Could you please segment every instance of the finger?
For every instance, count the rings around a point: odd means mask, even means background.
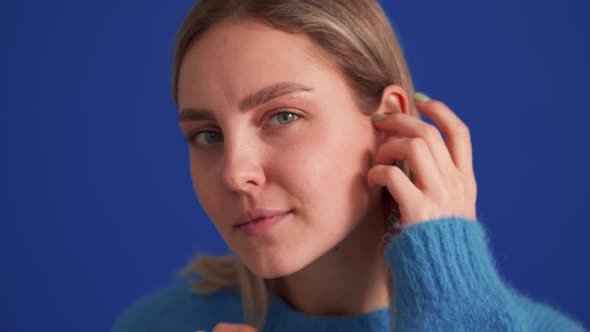
[[[213,332],[257,332],[257,329],[251,326],[247,325],[239,324],[225,323],[221,322],[223,323],[218,323],[214,328]]]
[[[381,121],[374,122],[377,128],[393,133],[398,133],[405,137],[414,138],[420,138],[424,140],[431,152],[436,163],[435,165],[440,172],[445,173],[452,168],[456,168],[452,160],[446,145],[439,131],[436,127],[425,122],[418,118],[402,113],[393,113],[385,119]]]
[[[472,147],[469,130],[465,123],[451,110],[443,103],[432,99],[431,99],[424,102],[415,101],[415,104],[420,113],[432,120],[441,130],[444,134],[446,138],[446,144],[451,157],[457,168],[464,174],[473,174]]]
[[[442,188],[442,183],[441,174],[438,168],[430,150],[424,141],[418,138],[390,138],[378,148],[375,158],[375,164],[386,165],[390,165],[399,160],[407,160],[408,165],[414,176],[416,181],[416,185],[420,190],[429,189],[436,192]]]
[[[401,209],[404,207],[412,207],[413,202],[420,202],[422,198],[423,194],[411,181],[408,177],[398,166],[376,165],[369,170],[368,177],[368,182],[370,186],[378,185],[379,186],[386,187]],[[404,211],[400,211],[403,218],[405,215]]]

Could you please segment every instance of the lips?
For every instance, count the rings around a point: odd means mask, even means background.
[[[236,230],[249,237],[257,238],[256,237],[271,233],[275,226],[280,223],[289,216],[291,211],[284,213],[275,215],[271,217],[259,218],[242,224],[236,227]]]
[[[240,227],[250,223],[257,222],[267,219],[271,219],[275,217],[284,215],[289,213],[292,211],[276,211],[256,209],[247,212],[243,214],[238,223],[233,226]]]
[[[242,225],[249,223],[255,222],[265,219],[265,218],[261,217],[262,218],[258,218],[245,223],[241,224]],[[272,217],[267,217],[267,218],[271,218]]]

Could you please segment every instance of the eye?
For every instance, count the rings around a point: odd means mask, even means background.
[[[271,115],[271,119],[275,117],[275,115],[277,119],[283,120],[287,123],[282,123],[279,121],[280,126],[281,125],[290,123],[294,121],[293,119],[300,117],[296,114],[291,112],[286,112],[282,111],[284,112],[277,112]],[[287,116],[282,116],[281,118],[281,115],[285,115]]]
[[[206,143],[197,142],[197,145],[209,145],[214,144],[214,142],[212,143],[208,140],[215,140],[215,138],[217,138],[221,136],[221,134],[217,132],[213,131],[199,131],[194,134],[189,136],[190,137],[186,140],[190,143],[189,144],[195,141],[196,138],[202,137],[205,141]]]
[[[187,142],[190,144],[200,137],[205,141],[203,142],[197,142],[197,145],[204,146],[211,145],[215,143],[210,141],[214,141],[220,137],[222,137],[222,134],[215,131],[206,130],[202,130],[198,131],[186,138]],[[292,122],[300,116],[292,112],[278,111],[271,114],[270,119],[276,118],[278,120],[279,126],[283,126]]]

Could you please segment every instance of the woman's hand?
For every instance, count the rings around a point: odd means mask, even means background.
[[[422,102],[415,98],[415,104],[419,112],[432,120],[441,130],[445,136],[446,142],[437,128],[415,117],[401,113],[394,113],[382,120],[373,122],[377,129],[397,135],[387,138],[379,148],[377,152],[374,166],[368,172],[368,185],[385,186],[398,204],[403,227],[433,219],[452,216],[463,217],[476,220],[476,200],[477,188],[472,165],[472,150],[469,129],[444,103],[432,99]],[[392,165],[397,160],[407,160],[414,182],[412,182],[400,168]]]
[[[226,323],[218,323],[214,328],[212,332],[257,332],[257,329],[249,325],[234,324]],[[203,331],[195,331],[198,332],[205,332]]]

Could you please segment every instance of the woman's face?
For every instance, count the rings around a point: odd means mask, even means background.
[[[242,20],[221,23],[214,26],[191,45],[180,67],[178,99],[182,132],[187,137],[199,132],[189,140],[190,165],[193,185],[199,201],[227,244],[256,275],[267,278],[284,276],[298,271],[328,252],[351,233],[357,224],[370,220],[380,191],[369,192],[366,179],[377,144],[378,135],[369,118],[361,113],[342,75],[311,56],[319,50],[304,36],[286,33],[255,22]],[[250,234],[235,226],[242,213],[255,208],[292,212],[262,233]],[[246,97],[272,86],[276,89],[254,98]]]

